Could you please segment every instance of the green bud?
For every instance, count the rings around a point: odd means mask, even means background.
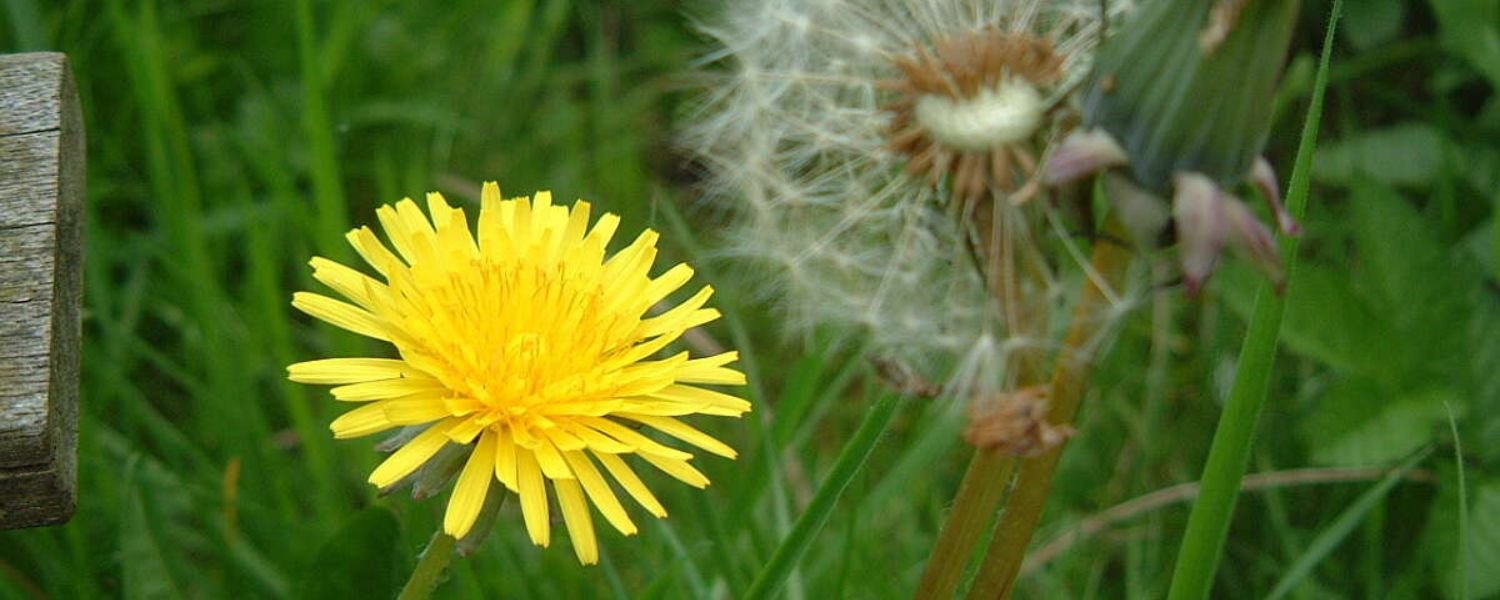
[[[1149,0],[1136,10],[1101,47],[1084,102],[1086,126],[1101,128],[1113,136],[1129,156],[1131,175],[1146,188],[1167,196],[1176,174],[1186,172],[1202,173],[1227,190],[1237,185],[1251,172],[1252,162],[1260,153],[1268,130],[1274,92],[1291,36],[1299,2],[1295,0]]]

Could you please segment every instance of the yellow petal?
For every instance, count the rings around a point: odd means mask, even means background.
[[[562,239],[562,244],[566,247],[576,246],[581,243],[587,230],[591,207],[590,203],[579,199],[574,204],[569,215],[565,233]]]
[[[660,301],[689,281],[694,273],[693,269],[685,263],[679,263],[658,277],[652,280],[642,293],[641,300],[653,305]]]
[[[618,441],[634,448],[636,452],[646,455],[656,455],[681,460],[691,459],[691,454],[665,446],[637,432],[608,419],[600,417],[581,417],[576,420],[580,425],[592,428]]]
[[[360,407],[342,414],[329,425],[336,439],[346,439],[360,437],[377,433],[396,427],[398,425],[391,422],[386,415],[385,408],[378,402]]]
[[[404,262],[409,265],[417,264],[415,251],[413,247],[412,237],[396,209],[389,205],[384,205],[376,209],[376,215],[387,237]],[[410,199],[405,197],[401,202],[410,203]]]
[[[448,389],[438,381],[423,374],[415,374],[411,377],[356,383],[333,388],[330,393],[337,399],[343,401],[356,402],[390,398],[397,398],[416,395],[441,396],[449,393]]]
[[[734,450],[722,442],[674,418],[632,414],[620,414],[625,418],[637,421],[707,451],[728,458],[734,458],[738,455]]]
[[[510,218],[510,228],[512,237],[518,245],[528,246],[533,242],[537,234],[532,224],[530,199],[522,197],[511,201],[506,204],[510,209],[507,214],[502,212],[502,216],[508,214]]]
[[[634,399],[624,402],[619,410],[613,414],[621,414],[625,413],[663,417],[672,417],[699,414],[711,414],[715,408],[704,404],[691,404],[666,401],[654,398]]]
[[[379,273],[383,276],[389,276],[390,271],[404,267],[399,260],[378,238],[367,226],[350,231],[345,238],[361,257]]]
[[[458,421],[448,432],[449,440],[456,443],[465,444],[469,443],[482,431],[488,426],[487,422],[482,419],[482,415],[471,415]]]
[[[674,385],[648,396],[671,402],[677,402],[700,405],[721,410],[716,412],[706,409],[699,411],[708,414],[717,414],[731,416],[738,416],[751,409],[750,403],[742,399],[723,393],[687,385]]]
[[[612,213],[604,213],[594,225],[585,239],[585,244],[596,244],[601,249],[607,247],[610,241],[617,230],[620,220],[618,216]]]
[[[583,440],[572,433],[571,429],[563,427],[563,421],[556,421],[554,426],[544,431],[545,436],[552,442],[559,451],[564,452],[574,451],[583,449],[588,446]]]
[[[563,453],[585,492],[611,525],[625,535],[637,534],[637,529],[620,503],[614,492],[586,454],[581,451]]]
[[[548,512],[546,485],[535,457],[531,451],[521,450],[517,452],[517,470],[519,493],[524,521],[530,537],[535,545],[545,547],[550,544],[550,522]]]
[[[606,370],[611,370],[635,363],[652,355],[664,348],[681,335],[682,331],[672,331],[645,342],[640,343],[605,361],[602,366]]]
[[[417,398],[405,398],[388,400],[381,403],[390,422],[399,425],[411,425],[425,423],[452,416],[440,395]]]
[[[634,472],[622,459],[613,454],[594,453],[594,455],[635,501],[653,515],[659,518],[663,518],[667,516],[666,510]]]
[[[563,479],[572,479],[574,475],[564,459],[549,437],[544,433],[537,437],[537,445],[532,449],[543,473],[547,477],[554,480]]]
[[[335,385],[411,377],[416,376],[417,372],[404,361],[395,359],[367,358],[333,358],[296,363],[288,367],[288,374],[291,381],[310,384]]]
[[[386,286],[361,272],[339,263],[320,257],[314,257],[309,263],[314,269],[313,277],[330,288],[368,310],[374,310],[377,302],[374,296],[386,293]]]
[[[454,210],[446,201],[443,195],[439,192],[428,192],[425,197],[427,203],[428,211],[432,222],[438,232],[442,231],[450,224],[452,215],[451,214]]]
[[[722,366],[738,360],[738,352],[730,351],[713,356],[689,360],[677,370],[676,379],[682,383],[712,384],[723,385],[744,385],[746,381],[745,375],[737,370],[726,368]]]
[[[385,488],[413,472],[432,457],[449,441],[446,435],[447,429],[453,425],[456,420],[450,419],[435,424],[412,439],[381,463],[369,476],[368,481],[377,487]]]
[[[598,547],[591,516],[584,494],[577,481],[568,479],[554,481],[559,498],[559,502],[576,555],[582,564],[598,564]]]
[[[659,469],[687,484],[701,489],[707,486],[709,482],[707,477],[690,465],[687,461],[647,454],[640,454],[641,457]]]
[[[494,468],[496,478],[512,492],[518,492],[517,469],[517,449],[508,427],[500,427],[496,433],[497,443]]]
[[[651,337],[674,330],[683,330],[712,321],[720,317],[716,310],[702,308],[714,291],[711,286],[705,286],[692,297],[675,307],[657,316],[642,320],[631,335],[642,338]]]
[[[583,441],[588,449],[598,452],[602,452],[614,454],[633,452],[633,447],[610,438],[591,428],[568,421],[560,421],[559,426]]]
[[[493,477],[494,452],[497,440],[492,433],[481,436],[460,475],[450,498],[444,518],[444,532],[456,538],[461,538],[467,534],[477,519]]]
[[[293,306],[307,314],[349,331],[383,341],[391,341],[388,325],[384,320],[359,307],[318,294],[307,292],[295,292],[293,298]]]

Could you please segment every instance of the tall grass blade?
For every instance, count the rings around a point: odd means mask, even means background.
[[[1284,298],[1275,294],[1268,283],[1262,283],[1256,296],[1255,307],[1242,348],[1231,392],[1213,440],[1204,470],[1200,495],[1192,510],[1174,572],[1169,594],[1170,600],[1195,600],[1209,597],[1253,441],[1258,420],[1266,398],[1278,343],[1279,330],[1285,306]],[[1312,158],[1320,124],[1331,52],[1343,0],[1335,0],[1330,15],[1319,65],[1287,195],[1287,208],[1300,220],[1305,212],[1310,184]],[[1297,239],[1282,237],[1281,248],[1290,282],[1296,263]]]
[[[1284,598],[1306,579],[1313,569],[1338,547],[1405,476],[1412,469],[1430,454],[1430,449],[1416,454],[1391,471],[1378,483],[1365,492],[1316,537],[1286,572],[1267,598],[1273,600]]]
[[[1468,495],[1462,445],[1452,407],[1445,403],[1451,433],[1454,443],[1454,458],[1457,470],[1458,488],[1457,546],[1458,550],[1457,563],[1457,597],[1462,600],[1466,600],[1470,597],[1469,590],[1468,561],[1469,553],[1466,533],[1469,527],[1468,518]]]
[[[859,472],[894,417],[900,404],[899,397],[883,393],[874,403],[856,432],[841,452],[833,467],[806,510],[798,519],[789,535],[780,545],[744,596],[745,600],[760,600],[772,597],[787,583],[790,575],[828,519],[835,505],[848,485]]]

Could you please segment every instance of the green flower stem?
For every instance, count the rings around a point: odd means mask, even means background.
[[[1103,234],[1095,244],[1091,261],[1092,273],[1074,308],[1074,313],[1053,373],[1050,396],[1049,422],[1058,425],[1069,424],[1074,420],[1105,329],[1113,321],[1103,317],[1111,308],[1111,301],[1106,290],[1119,289],[1134,255],[1132,248],[1114,240],[1128,239],[1118,221],[1111,218]],[[1061,444],[1038,456],[1022,460],[1018,478],[995,531],[993,544],[984,559],[969,594],[969,598],[1000,598],[1009,596],[1049,493],[1054,473],[1065,444]]]
[[[452,561],[455,551],[455,539],[439,530],[432,538],[423,553],[417,566],[398,596],[398,600],[424,600],[431,597],[432,593],[441,582],[445,573]]]
[[[1170,600],[1195,600],[1209,597],[1261,411],[1265,402],[1276,351],[1285,302],[1264,283],[1259,289],[1229,398],[1215,434],[1201,480],[1201,492],[1193,507],[1178,557],[1169,594]],[[1309,186],[1311,161],[1319,125],[1335,26],[1340,13],[1341,0],[1334,0],[1319,67],[1301,138],[1287,197],[1288,208],[1299,221],[1305,212]],[[1296,263],[1297,239],[1282,239],[1281,248],[1290,282]]]
[[[899,397],[885,393],[877,399],[851,440],[844,447],[830,472],[804,513],[800,516],[787,537],[780,545],[744,596],[745,600],[759,600],[772,597],[785,585],[792,572],[828,519],[835,505],[851,481],[861,470],[866,460],[893,419],[900,404]]]
[[[961,580],[974,549],[999,507],[1017,464],[1016,457],[994,450],[976,448],[959,488],[952,508],[936,543],[914,598],[952,598]]]
[[[951,598],[959,587],[976,547],[1001,506],[1015,471],[1018,458],[993,449],[976,448],[957,493],[951,510],[929,558],[915,596],[919,598]],[[1003,307],[1007,330],[1014,336],[1041,339],[1047,332],[1048,311],[1046,299],[1027,296],[1025,290],[1043,283],[1045,277],[1039,265],[1042,261],[1034,246],[1017,240],[1005,222],[996,219],[993,203],[976,207],[974,223],[982,248],[975,248],[977,260],[983,260],[987,285]],[[1043,382],[1046,354],[1041,343],[1014,350],[1008,358],[1006,368],[1015,390]]]

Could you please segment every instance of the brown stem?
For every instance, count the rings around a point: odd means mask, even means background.
[[[1046,332],[1048,316],[1045,293],[1046,275],[1035,241],[1026,237],[1031,231],[1018,221],[1023,216],[1008,205],[998,206],[992,201],[973,206],[973,248],[982,262],[985,282],[997,300],[1010,335],[1039,341]],[[976,448],[954,500],[953,506],[935,544],[916,592],[915,598],[952,598],[963,576],[976,545],[999,509],[1018,462],[1017,457],[992,449]],[[1045,353],[1040,343],[1022,345],[1007,356],[1008,383],[1016,389],[1037,384],[1043,381]],[[970,402],[983,402],[984,398],[971,398]]]
[[[1098,348],[1109,324],[1113,290],[1119,289],[1130,263],[1133,251],[1125,245],[1111,240],[1126,239],[1117,221],[1110,220],[1103,235],[1094,245],[1089,276],[1077,304],[1053,374],[1048,419],[1054,425],[1061,426],[1073,423]],[[1045,505],[1059,459],[1066,444],[1059,444],[1038,455],[1021,461],[1018,478],[995,531],[994,541],[983,562],[969,596],[974,599],[1005,598],[1010,595],[1025,552]]]
[[[1197,482],[1186,482],[1157,490],[1127,501],[1085,518],[1040,546],[1026,558],[1021,574],[1032,573],[1065,552],[1078,542],[1112,528],[1117,524],[1171,505],[1188,501],[1197,497],[1201,485]],[[1376,481],[1385,477],[1399,467],[1358,467],[1354,468],[1315,468],[1265,472],[1247,475],[1241,485],[1242,492],[1298,486]],[[1429,471],[1413,470],[1402,476],[1409,481],[1425,483],[1436,483],[1436,475]]]

